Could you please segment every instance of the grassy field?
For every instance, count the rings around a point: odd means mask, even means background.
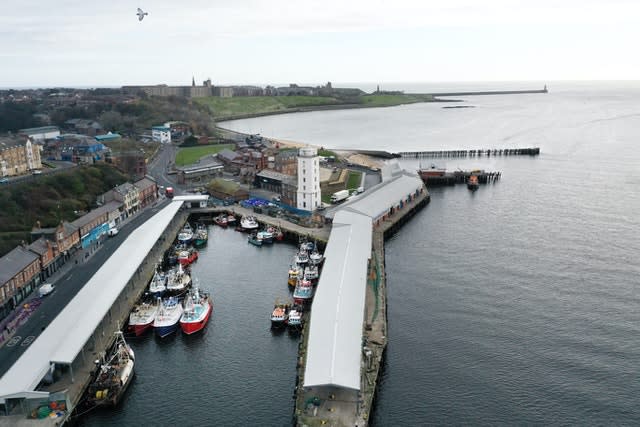
[[[350,171],[347,183],[347,189],[354,190],[352,189],[356,189],[361,186],[362,177],[362,173],[360,172],[354,171]]]
[[[284,96],[280,97],[266,96],[260,97],[234,97],[228,98],[214,97],[196,98],[195,101],[200,104],[207,106],[216,119],[221,119],[246,114],[257,114],[284,111],[293,108],[328,105],[337,104],[341,103],[338,99],[330,97],[306,96]]]
[[[400,94],[396,95],[367,95],[342,99],[331,97],[309,96],[284,96],[276,97],[272,96],[252,97],[232,97],[228,98],[212,97],[194,98],[199,105],[207,106],[217,120],[245,115],[276,113],[282,111],[286,111],[290,109],[319,106],[361,105],[363,107],[376,107],[389,106],[419,102],[433,101],[432,95],[408,94]]]
[[[183,166],[195,163],[200,158],[210,154],[214,154],[224,149],[233,149],[235,145],[229,144],[220,144],[216,145],[211,145],[181,148],[178,152],[176,156],[175,163],[178,166]]]

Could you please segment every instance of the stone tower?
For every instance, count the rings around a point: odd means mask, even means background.
[[[310,147],[304,147],[299,149],[298,154],[298,165],[297,208],[303,210],[312,211],[321,206],[320,176],[319,167],[319,159],[316,148]]]

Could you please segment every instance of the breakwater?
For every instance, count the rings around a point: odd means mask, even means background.
[[[453,150],[410,151],[406,151],[397,153],[397,156],[404,159],[434,158],[451,157],[480,157],[484,156],[488,157],[493,156],[506,156],[527,155],[534,156],[540,154],[540,147],[535,147],[533,148],[516,148],[494,149]]]
[[[431,93],[431,95],[435,97],[440,96],[466,96],[489,95],[502,95],[525,94],[535,94],[548,93],[546,86],[542,89],[532,90],[515,90],[507,91],[503,90],[497,91],[479,91],[457,92],[447,92]]]

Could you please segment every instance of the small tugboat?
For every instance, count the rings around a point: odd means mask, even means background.
[[[182,264],[179,263],[177,267],[169,271],[168,276],[166,288],[168,293],[172,295],[177,296],[184,295],[188,289],[191,285],[191,278],[188,272],[183,268]]]
[[[220,214],[213,219],[214,223],[219,226],[225,228],[227,227],[229,223],[228,218],[225,214]],[[234,218],[234,223],[235,221],[235,216]]]
[[[251,233],[248,237],[248,243],[252,244],[256,246],[261,247],[263,243],[263,241],[259,239],[258,240],[257,233]]]
[[[281,327],[285,326],[287,322],[290,305],[276,301],[274,308],[271,315],[271,323],[272,327]]]
[[[126,343],[122,331],[116,332],[116,340],[108,357],[104,361],[96,360],[97,374],[92,383],[88,386],[87,393],[88,393],[87,402],[92,406],[116,406],[120,400],[130,383],[134,375],[134,353],[130,346]]]
[[[180,322],[180,327],[185,334],[190,335],[203,329],[209,320],[213,309],[213,303],[209,295],[205,293],[201,293],[196,286],[188,295],[185,301],[185,307]]]
[[[158,299],[153,302],[142,302],[136,305],[129,316],[129,324],[128,329],[136,335],[134,336],[139,336],[152,327],[160,306]]]
[[[475,175],[470,175],[469,180],[468,178],[467,185],[468,189],[474,191],[478,189],[479,188],[479,184],[478,177]]]
[[[179,243],[185,244],[189,244],[192,240],[194,235],[193,230],[188,222],[187,222],[182,229],[178,235],[177,239]]]
[[[176,331],[184,309],[182,303],[175,297],[170,297],[167,299],[163,300],[159,310],[154,321],[153,326],[156,333],[161,339],[171,334]]]
[[[178,262],[182,265],[184,266],[189,265],[198,259],[199,254],[198,251],[192,248],[187,249],[179,252],[178,255]]]
[[[197,247],[201,247],[207,244],[208,240],[208,231],[206,225],[202,223],[198,223],[193,239],[193,244]]]
[[[167,276],[157,267],[154,275],[151,280],[149,286],[149,292],[153,298],[160,297],[164,294],[166,290]]]
[[[256,231],[259,227],[259,225],[255,217],[251,216],[243,216],[241,219],[240,224],[241,228],[245,231]]]

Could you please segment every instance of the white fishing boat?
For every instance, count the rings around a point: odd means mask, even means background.
[[[168,272],[167,277],[167,281],[166,288],[169,293],[173,295],[183,295],[187,291],[191,284],[191,277],[189,273],[183,268],[182,264],[179,263],[176,267]]]
[[[304,277],[305,279],[310,281],[318,279],[319,275],[319,270],[317,265],[310,264],[305,267],[304,273]]]
[[[194,234],[193,230],[188,222],[187,222],[181,230],[178,235],[177,239],[179,243],[187,244],[191,243],[192,240],[194,236]]]
[[[157,268],[150,282],[149,287],[149,293],[154,297],[161,297],[165,293],[166,289],[167,278],[166,274]]]
[[[255,217],[251,216],[243,216],[240,221],[240,225],[243,230],[248,231],[254,231],[258,229],[259,225]]]

